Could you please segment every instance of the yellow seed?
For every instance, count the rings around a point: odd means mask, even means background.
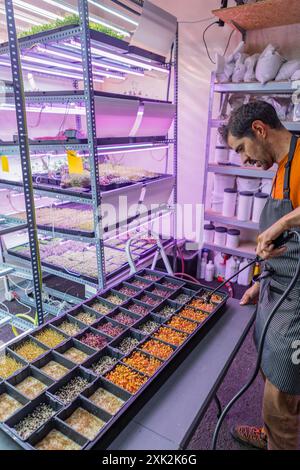
[[[27,360],[31,362],[32,361],[41,355],[46,351],[29,339],[28,341],[26,341],[15,349],[15,352],[26,359]]]
[[[5,355],[6,356],[0,356],[0,377],[4,379],[8,378],[11,375],[15,372],[23,367],[22,364],[13,358],[9,356]]]
[[[56,346],[60,343],[65,340],[65,337],[61,334],[49,328],[48,328],[44,330],[43,330],[35,335],[35,338],[42,343],[51,348],[55,347]]]

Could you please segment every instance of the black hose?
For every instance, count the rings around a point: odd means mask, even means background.
[[[287,289],[275,305],[270,314],[264,326],[258,348],[258,355],[255,369],[252,375],[249,380],[244,386],[234,397],[227,405],[223,411],[217,423],[214,433],[212,443],[212,450],[216,450],[217,442],[219,433],[223,422],[225,418],[229,411],[235,403],[249,388],[252,384],[258,375],[260,370],[263,351],[266,336],[270,323],[279,307],[280,307],[288,295],[294,287],[299,277],[300,273],[300,256],[297,266],[296,271],[292,280],[288,286]],[[297,231],[293,231],[289,234],[295,234],[297,237],[300,245],[300,235]]]

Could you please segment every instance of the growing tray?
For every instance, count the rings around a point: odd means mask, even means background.
[[[46,392],[33,401],[22,399],[22,408],[7,419],[0,427],[22,447],[31,450],[35,449],[35,445],[51,430],[55,428],[71,438],[84,450],[95,449],[106,449],[115,438],[168,377],[199,342],[213,327],[224,311],[228,296],[225,292],[220,291],[219,303],[213,304],[213,311],[208,314],[188,304],[209,290],[207,287],[178,279],[161,272],[145,269],[138,272],[135,276],[131,276],[114,286],[116,290],[125,282],[129,283],[135,277],[142,278],[149,275],[159,276],[154,282],[149,281],[144,291],[149,291],[149,287],[163,285],[165,281],[173,283],[176,288],[173,294],[189,292],[189,300],[184,304],[180,304],[170,298],[166,299],[162,297],[159,305],[151,308],[145,317],[134,315],[135,323],[131,326],[126,328],[117,336],[111,339],[105,347],[97,351],[92,351],[88,358],[83,363],[72,366],[72,362],[67,361],[69,372],[49,386]],[[92,372],[90,366],[107,354],[117,359],[117,365],[123,364],[133,351],[142,352],[148,357],[153,357],[161,360],[155,373],[146,375],[142,371],[132,370],[139,373],[147,381],[136,393],[132,393],[109,380],[106,372],[101,375]],[[143,350],[144,343],[154,338],[161,327],[169,329],[168,323],[173,316],[180,317],[183,309],[188,308],[193,312],[206,315],[202,323],[190,320],[195,331],[188,335],[183,343],[177,346],[163,340],[159,340],[170,348],[170,355],[167,359],[163,359]],[[39,429],[34,432],[26,439],[21,439],[11,427],[26,416],[29,410],[33,411],[35,403],[40,403],[42,399],[52,404],[55,410],[53,417]],[[68,425],[65,421],[78,406],[102,419],[105,423],[94,439],[88,439],[80,434]],[[117,413],[113,414],[102,407],[91,401],[91,396],[100,386],[124,401]],[[55,394],[57,390],[73,378],[78,376],[86,379],[88,383],[69,403],[61,402]],[[67,341],[54,348],[50,348],[43,357],[31,363],[30,367],[38,371],[42,364],[47,361],[47,357],[63,362],[61,354],[69,341],[74,341],[70,336]],[[56,318],[46,323],[57,326],[59,321],[76,312],[81,308],[86,311],[91,307],[85,307],[94,301],[104,297],[109,290],[107,289]],[[126,305],[136,299],[130,298],[122,306],[115,307],[111,312],[105,315],[98,314],[95,324],[91,327],[87,327],[82,331],[94,331],[94,326],[101,323],[101,319],[111,319],[116,312],[129,313],[126,309]],[[118,349],[120,341],[129,336],[136,339],[138,343],[130,353],[122,352]],[[159,325],[150,333],[142,333],[139,327],[148,321],[154,321]],[[1,385],[3,389],[7,388],[14,396],[20,397],[13,386],[17,379],[3,381]],[[161,315],[162,308],[171,306],[175,311],[168,318]],[[14,347],[14,342],[7,349],[8,354]],[[79,333],[75,341],[79,341],[83,333]],[[173,332],[178,333],[178,329],[172,328]],[[114,365],[109,371],[113,370]],[[34,330],[31,335],[35,334]]]
[[[41,265],[47,268],[72,275],[75,277],[79,277],[84,280],[91,283],[97,284],[98,280],[96,278],[84,275],[85,274],[77,273],[76,271],[68,270],[60,266],[48,263],[44,261],[41,261]],[[30,257],[20,252],[17,250],[25,246],[27,243],[14,248],[8,249],[8,254],[25,260],[26,261],[31,261]],[[127,265],[127,263],[122,264],[118,268],[111,272],[107,274],[107,279],[110,279],[115,276],[123,272]]]

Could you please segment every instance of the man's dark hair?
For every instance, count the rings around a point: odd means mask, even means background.
[[[254,121],[259,120],[273,129],[282,129],[283,126],[274,107],[265,101],[253,101],[238,108],[231,113],[228,123],[221,126],[218,131],[226,144],[228,141],[229,134],[237,138],[249,137],[253,137],[254,133],[252,129],[252,125]]]

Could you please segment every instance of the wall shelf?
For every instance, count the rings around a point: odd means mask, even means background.
[[[234,27],[237,25],[245,31],[275,27],[300,23],[300,5],[299,0],[271,0],[263,0],[256,3],[221,9],[215,10],[214,9],[213,14],[226,23]]]
[[[300,121],[282,121],[282,123],[286,129],[292,132],[300,132]],[[220,126],[226,123],[226,121],[221,119],[212,119],[211,122],[211,127],[214,128],[218,129]]]
[[[222,224],[243,229],[253,230],[254,231],[258,231],[259,227],[256,223],[249,221],[241,221],[236,218],[237,217],[230,218],[232,217],[226,217],[219,213],[210,210],[206,210],[204,216],[205,220]]]
[[[204,243],[203,248],[208,249],[214,251],[223,252],[229,254],[233,256],[244,257],[251,259],[255,259],[256,255],[255,250],[256,245],[253,243],[248,242],[244,242],[236,249],[226,248],[228,247],[222,247],[214,244]]]
[[[261,178],[272,179],[275,175],[275,171],[270,171],[272,170],[266,171],[257,169],[249,167],[242,167],[231,165],[222,165],[210,163],[208,167],[208,172],[229,175],[249,177],[257,178]]]
[[[263,85],[259,82],[241,83],[231,83],[233,82],[225,83],[215,83],[215,92],[220,93],[234,93],[257,94],[287,94],[294,93],[298,89],[293,82],[288,81],[278,82],[274,81],[270,81]]]

